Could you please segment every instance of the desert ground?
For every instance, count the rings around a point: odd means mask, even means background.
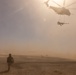
[[[76,61],[71,60],[67,59],[60,58],[50,57],[41,57],[35,56],[37,57],[33,56],[34,57],[28,56],[30,57],[22,56],[14,56],[14,61],[15,61],[11,68],[11,69],[8,73],[7,71],[7,67],[6,58],[7,58],[5,55],[4,57],[0,57],[0,75],[76,75]]]

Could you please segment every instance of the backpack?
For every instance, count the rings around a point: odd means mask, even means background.
[[[8,57],[7,59],[7,63],[14,63],[14,61],[13,57]]]

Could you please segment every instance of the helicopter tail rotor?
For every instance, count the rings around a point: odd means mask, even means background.
[[[47,2],[43,2],[48,6],[46,7],[50,6],[48,4],[49,0],[45,1]]]

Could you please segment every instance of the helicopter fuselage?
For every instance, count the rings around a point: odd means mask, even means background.
[[[56,12],[57,14],[62,15],[66,15],[70,16],[71,15],[71,11],[70,13],[69,9],[67,9],[64,7],[59,7],[49,6],[49,8],[50,8]]]
[[[61,26],[65,24],[70,24],[68,23],[58,21],[57,24]]]

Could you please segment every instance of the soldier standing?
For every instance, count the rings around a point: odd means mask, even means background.
[[[11,66],[14,62],[14,60],[11,54],[9,54],[9,56],[7,58],[8,70],[9,71]]]

